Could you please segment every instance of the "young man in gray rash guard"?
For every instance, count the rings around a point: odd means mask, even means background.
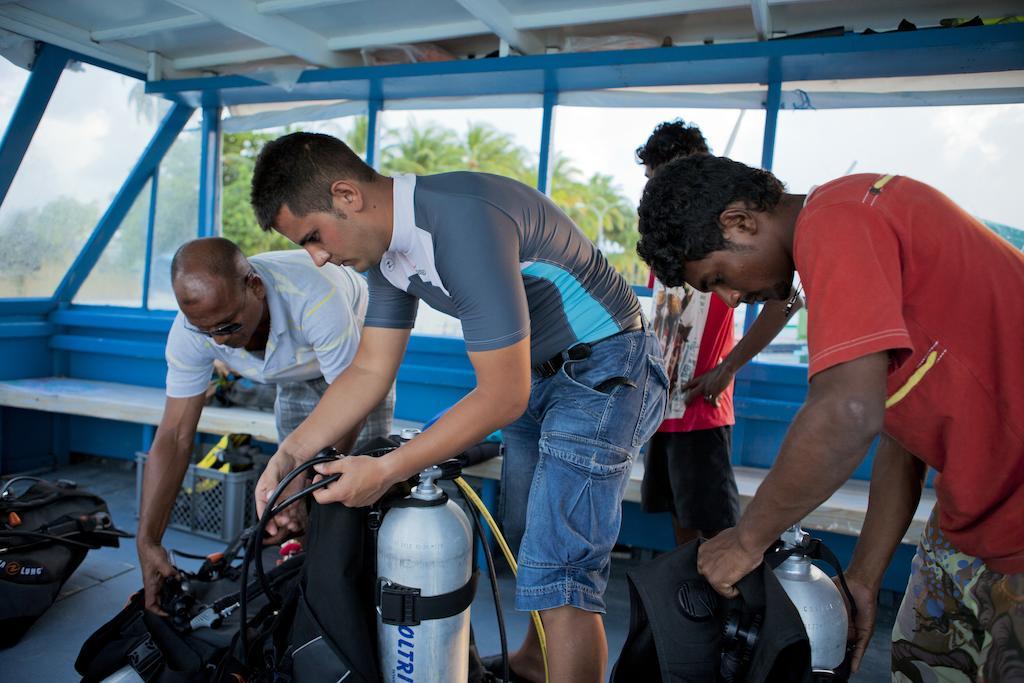
[[[546,195],[517,181],[489,174],[460,172],[428,176],[380,176],[340,141],[327,135],[295,133],[269,143],[260,154],[253,177],[252,202],[262,228],[274,229],[305,248],[317,264],[344,264],[369,275],[369,302],[364,331],[355,359],[330,387],[312,415],[283,442],[257,486],[257,508],[262,511],[268,494],[286,474],[364,418],[392,384],[405,351],[420,300],[461,320],[467,350],[478,385],[424,433],[383,458],[347,457],[316,469],[320,473],[343,473],[339,481],[314,494],[318,501],[360,506],[375,502],[390,486],[457,454],[502,427],[506,448],[501,513],[504,529],[519,558],[515,608],[541,611],[546,632],[551,681],[604,681],[607,652],[602,618],[610,555],[621,523],[621,504],[633,459],[662,419],[667,385],[659,344],[646,327],[635,294],[579,229]],[[537,636],[531,629],[522,647],[510,659],[518,678],[544,680],[544,668]],[[269,531],[288,521],[279,517]]]

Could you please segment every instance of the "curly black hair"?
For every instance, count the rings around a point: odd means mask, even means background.
[[[699,128],[695,125],[688,125],[681,119],[661,123],[657,126],[645,144],[637,148],[635,152],[638,163],[645,165],[653,171],[668,162],[678,157],[693,154],[708,154],[709,150],[707,143]]]
[[[376,172],[369,166],[342,141],[330,135],[304,132],[296,132],[278,138],[266,144],[258,155],[252,178],[250,199],[258,222],[265,231],[271,230],[276,216],[285,204],[295,216],[304,216],[312,212],[331,212],[333,207],[330,187],[335,180],[344,179],[372,182],[377,178]]]
[[[685,262],[702,260],[712,252],[733,248],[723,235],[719,220],[720,215],[731,202],[742,201],[756,211],[769,211],[779,203],[784,191],[782,183],[769,172],[722,157],[700,154],[679,158],[664,165],[645,186],[638,211],[640,239],[636,251],[652,269],[656,277],[667,286],[682,285]]]

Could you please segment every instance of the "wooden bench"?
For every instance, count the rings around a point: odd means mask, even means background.
[[[163,389],[118,383],[53,377],[0,381],[0,406],[116,420],[155,427],[161,418],[165,397]],[[804,527],[849,535],[859,535],[867,504],[869,483],[851,479],[804,520]],[[273,413],[249,409],[208,406],[203,410],[198,430],[206,434],[248,433],[260,441],[277,443],[277,435]],[[490,508],[496,500],[497,482],[500,478],[501,457],[467,469],[465,475],[482,479],[485,499]],[[761,468],[735,467],[741,506],[745,507],[756,491],[767,471]],[[935,502],[934,490],[926,488],[911,525],[903,539],[903,543],[916,544]],[[638,463],[633,467],[625,495],[625,501],[639,503],[643,465]],[[415,422],[395,419],[394,429],[420,426]]]
[[[53,377],[0,381],[0,406],[121,421],[154,427],[158,425],[162,416],[165,400],[164,389],[120,383]],[[248,433],[261,442],[278,443],[274,413],[245,408],[206,406],[202,412],[198,427],[200,433],[221,435],[231,433]],[[418,426],[416,422],[395,419],[393,429]]]

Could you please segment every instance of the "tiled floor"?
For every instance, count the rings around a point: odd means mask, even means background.
[[[0,679],[7,681],[24,680],[69,681],[79,680],[72,665],[85,638],[120,610],[130,594],[142,586],[133,544],[129,541],[117,549],[106,548],[90,552],[83,564],[65,585],[57,602],[33,627],[17,646],[0,652]],[[68,478],[106,498],[119,528],[134,532],[136,527],[134,489],[134,464],[90,459],[43,476],[50,478]],[[612,575],[606,597],[608,608],[605,623],[612,663],[617,657],[628,630],[629,602],[625,571],[639,560],[617,556],[613,561]],[[861,682],[888,680],[889,654],[888,633],[892,628],[893,608],[883,608],[870,650],[860,673],[851,680]],[[472,609],[475,634],[481,653],[497,653],[500,648],[495,612],[489,584],[483,579]],[[514,582],[507,570],[498,577],[510,647],[515,647],[521,639],[528,623],[528,615],[512,610]],[[165,546],[203,555],[221,549],[223,544],[209,539],[170,530],[165,539]],[[182,567],[190,568],[189,560],[182,560]]]

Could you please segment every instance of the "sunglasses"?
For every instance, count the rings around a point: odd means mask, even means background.
[[[204,330],[192,325],[186,318],[182,323],[186,330],[209,338],[218,337],[226,337],[234,334],[244,327],[244,323],[238,322],[234,322],[225,324],[212,330]],[[249,289],[248,285],[255,273],[251,272],[246,277],[246,285],[244,291],[243,300],[239,308],[231,317],[235,317],[240,314],[246,304]]]
[[[185,321],[183,324],[186,330],[207,337],[224,337],[232,335],[241,329],[244,325],[238,322],[227,324],[213,330],[202,330]]]

